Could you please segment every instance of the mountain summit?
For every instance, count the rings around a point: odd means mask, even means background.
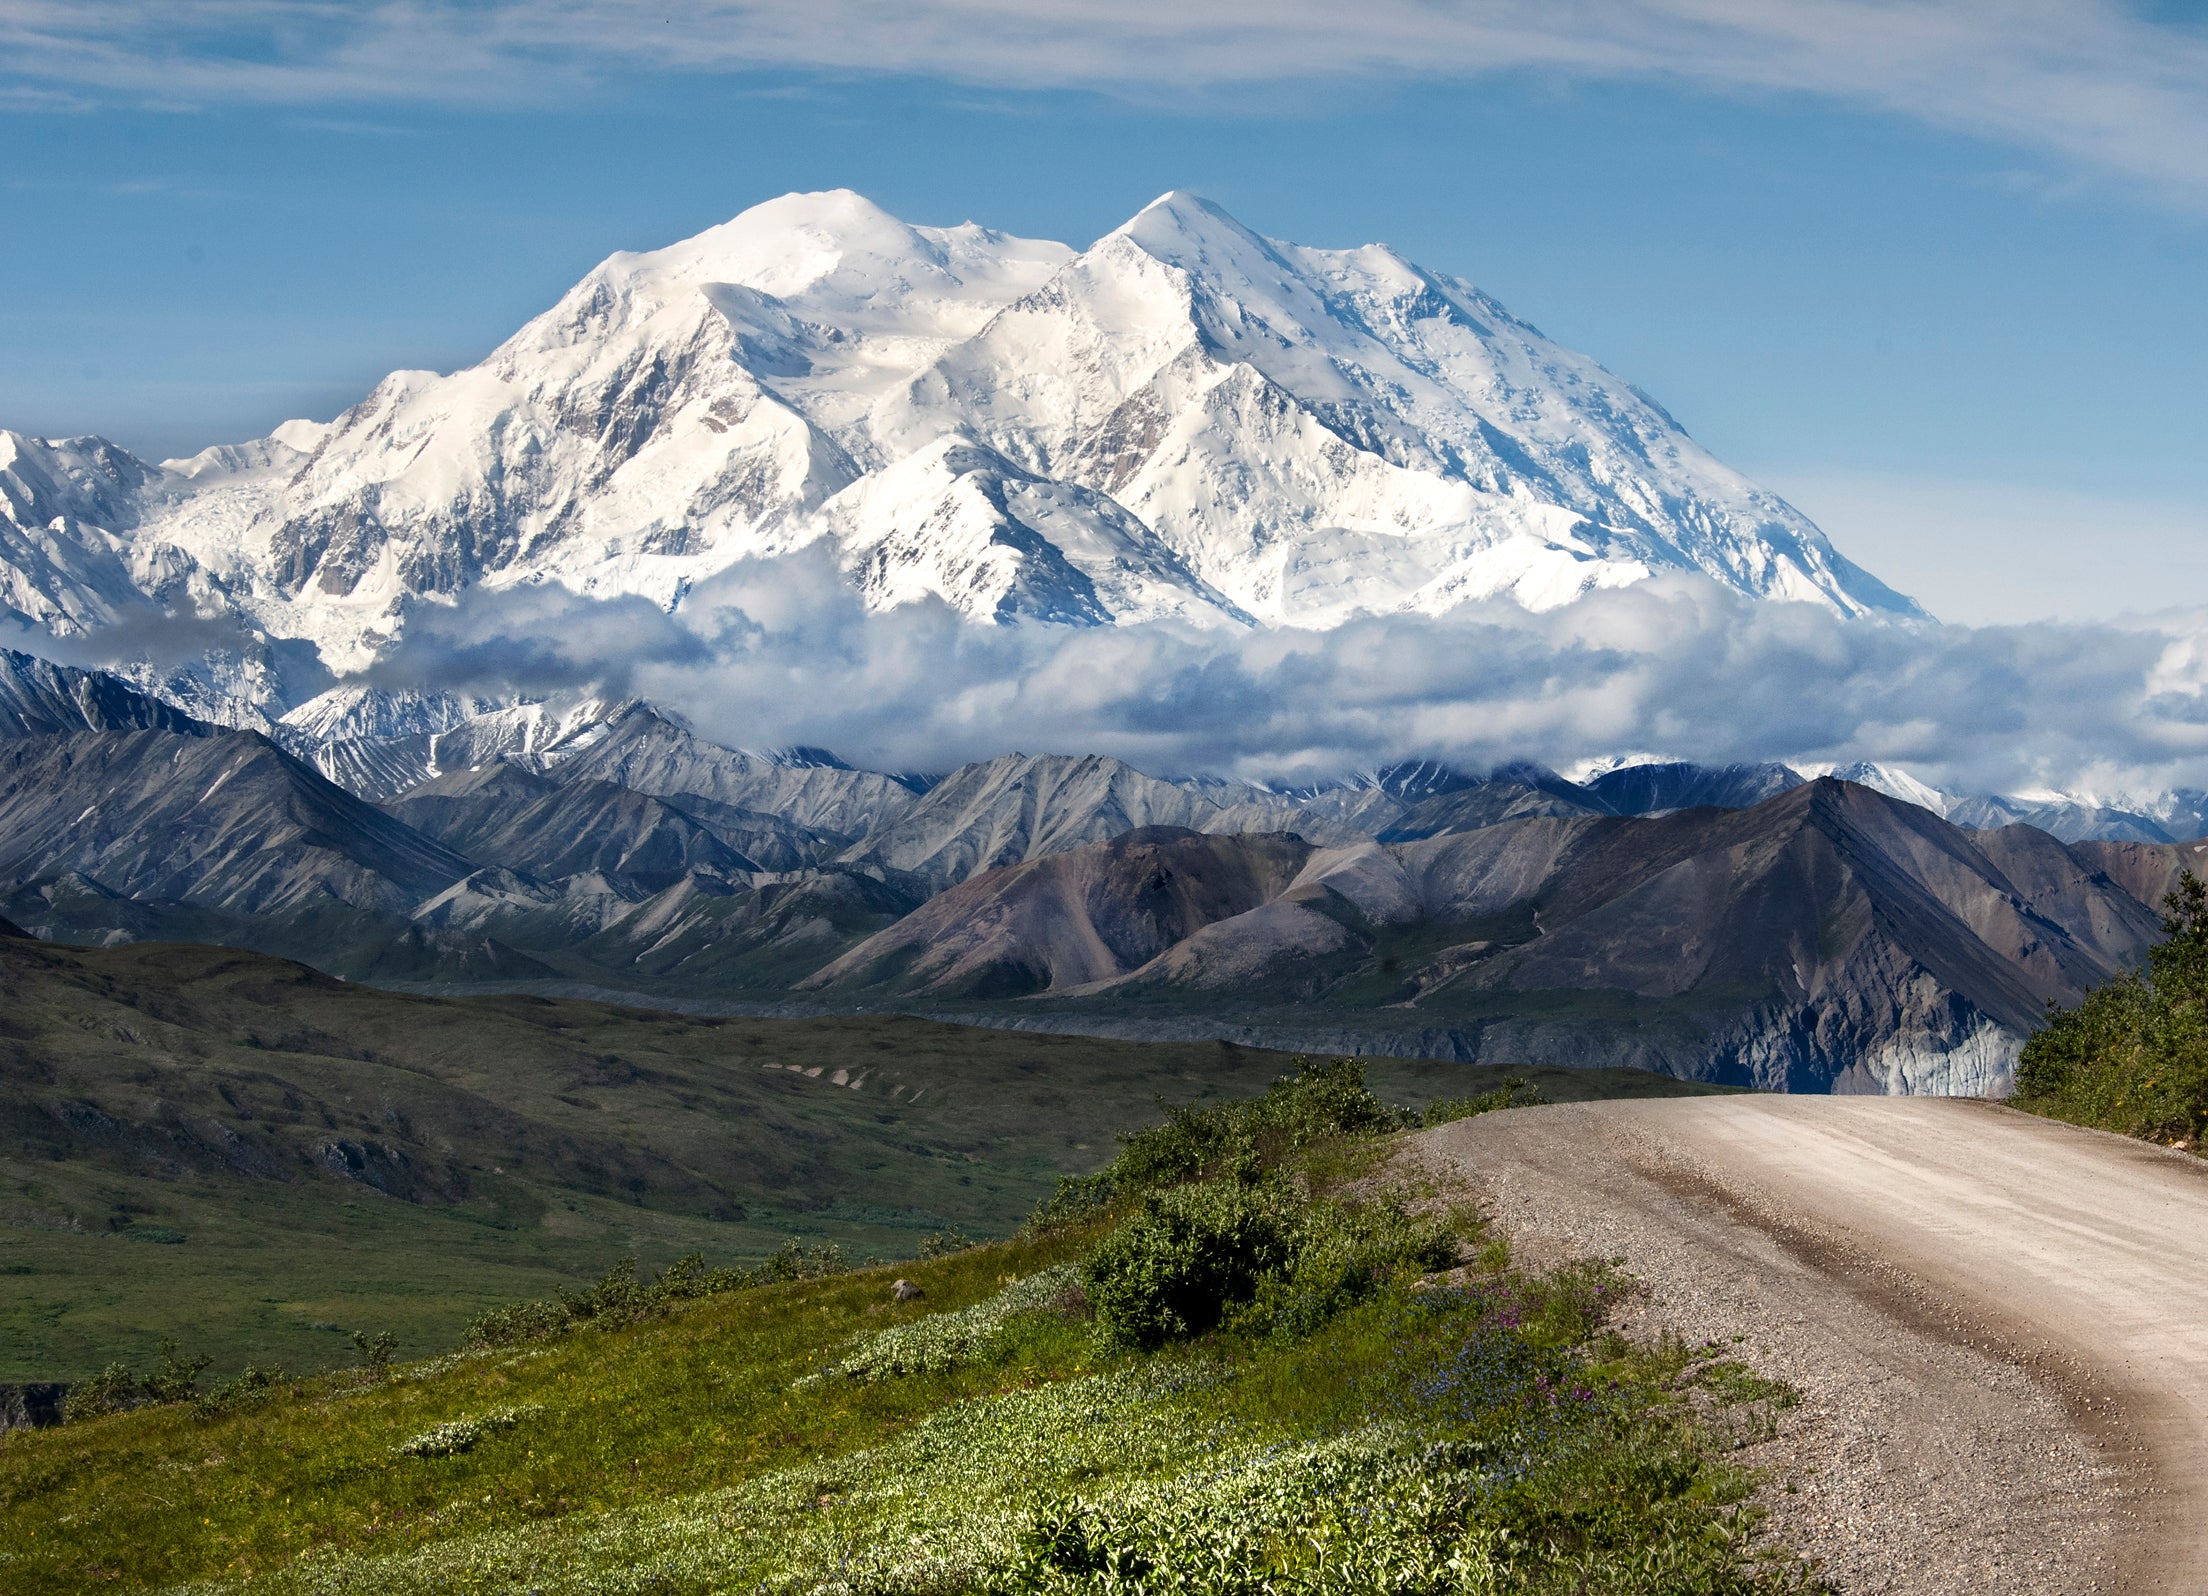
[[[141,606],[230,610],[270,639],[300,639],[340,674],[364,668],[390,644],[416,604],[470,588],[552,580],[589,595],[643,595],[668,608],[731,563],[824,543],[874,608],[938,596],[974,620],[1328,627],[1360,613],[1431,612],[1498,596],[1540,609],[1663,572],[1697,571],[1743,593],[1863,612],[1915,613],[1915,606],[1843,559],[1809,520],[1714,459],[1640,391],[1542,335],[1466,282],[1419,268],[1383,246],[1321,251],[1265,239],[1199,197],[1171,192],[1083,252],[973,226],[910,227],[854,193],[787,195],[667,249],[612,257],[478,365],[450,374],[395,372],[332,424],[289,423],[268,438],[153,467],[96,438],[54,443],[0,432],[0,586],[11,609],[59,632],[92,629]]]

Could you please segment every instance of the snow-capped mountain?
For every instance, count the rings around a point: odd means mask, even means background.
[[[1698,571],[1747,594],[1820,603],[1842,612],[1914,613],[1914,605],[1845,561],[1805,517],[1714,460],[1638,390],[1522,323],[1466,282],[1421,269],[1383,246],[1319,251],[1263,239],[1202,199],[1170,193],[1083,252],[976,227],[908,227],[855,193],[787,195],[665,250],[613,256],[476,366],[450,374],[395,372],[334,423],[290,422],[267,438],[152,467],[98,438],[55,443],[0,433],[0,601],[58,633],[109,625],[134,606],[240,615],[265,638],[303,641],[339,676],[361,670],[387,648],[417,606],[472,588],[552,581],[589,595],[642,595],[669,609],[730,564],[825,543],[872,607],[936,595],[977,621],[1330,626],[1360,612],[1427,611],[1500,595],[1540,608],[1666,571]],[[234,672],[272,721],[289,705],[266,673]]]

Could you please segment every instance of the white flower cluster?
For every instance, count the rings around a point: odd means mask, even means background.
[[[488,1434],[511,1428],[542,1410],[541,1404],[498,1408],[477,1416],[448,1421],[410,1438],[393,1449],[397,1455],[431,1458],[447,1456],[467,1451]]]
[[[1017,1280],[988,1299],[956,1311],[934,1314],[869,1335],[838,1363],[798,1381],[800,1389],[836,1378],[870,1381],[893,1375],[941,1371],[955,1368],[982,1355],[1014,1316],[1045,1310],[1078,1285],[1078,1266],[1064,1263]]]
[[[1382,1593],[1485,1592],[1500,1589],[1507,1574],[1506,1532],[1471,1526],[1468,1512],[1486,1482],[1477,1455],[1461,1448],[1435,1447],[1394,1426],[1375,1426],[1339,1437],[1227,1456],[1208,1469],[1112,1485],[1046,1506],[1036,1513],[1009,1584],[1040,1596],[1085,1596],[1104,1589],[1227,1596],[1378,1596]]]
[[[1169,1476],[1197,1457],[1214,1467],[1233,1444],[1231,1434],[1173,1402],[1175,1371],[1154,1365],[953,1404],[880,1447],[808,1464],[722,1490],[583,1519],[569,1518],[463,1537],[386,1558],[336,1554],[302,1560],[256,1588],[298,1592],[302,1596],[393,1596],[397,1593],[527,1589],[549,1596],[615,1596],[676,1588],[832,1596],[975,1589],[1014,1564],[1037,1509],[1085,1482]]]

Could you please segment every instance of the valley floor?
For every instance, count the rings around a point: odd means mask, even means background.
[[[1803,1393],[1803,1406],[1757,1454],[1773,1529],[1848,1592],[1967,1593],[2197,1591],[2208,1527],[2208,1169],[2190,1157],[1973,1101],[1757,1097],[1694,1101],[1556,1105],[1460,1122],[1421,1136],[1415,1153],[1478,1200],[1525,1258],[1600,1255],[1646,1284],[1635,1333],[1739,1343],[1745,1360]]]

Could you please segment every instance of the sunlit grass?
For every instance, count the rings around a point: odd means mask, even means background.
[[[613,1278],[600,1291],[634,1308],[630,1322],[571,1316],[536,1339],[378,1371],[256,1388],[223,1405],[182,1402],[0,1439],[0,1589],[27,1595],[101,1588],[344,1596],[391,1593],[952,1592],[1639,1592],[1736,1596],[1801,1588],[1800,1571],[1756,1551],[1749,1475],[1729,1462],[1737,1409],[1769,1409],[1779,1390],[1679,1347],[1637,1348],[1601,1328],[1622,1282],[1596,1266],[1528,1278],[1467,1214],[1406,1212],[1374,1178],[1389,1124],[1344,1069],[1315,1066],[1255,1104],[1132,1138],[1114,1174],[1025,1238],[898,1266],[689,1296]],[[1202,1333],[1129,1344],[1094,1315],[1093,1292],[1182,1279],[1188,1235],[1225,1256],[1248,1240],[1252,1204],[1268,1211],[1256,1273],[1197,1272],[1225,1293]],[[1190,1215],[1195,1229],[1150,1242],[1159,1212]],[[921,1287],[911,1301],[890,1292],[896,1274]]]

